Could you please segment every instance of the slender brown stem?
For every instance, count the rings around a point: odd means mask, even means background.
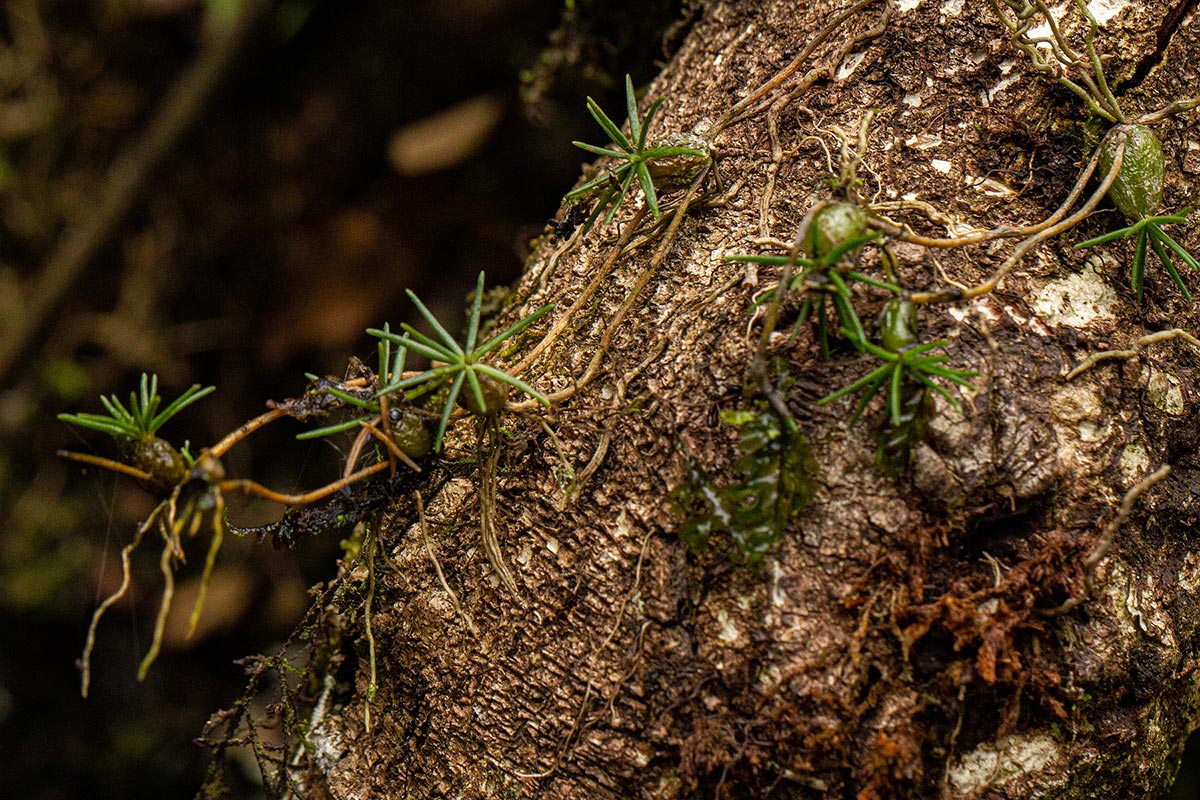
[[[1135,342],[1131,348],[1122,350],[1102,351],[1093,353],[1077,366],[1067,373],[1066,379],[1071,380],[1101,362],[1109,360],[1127,360],[1137,357],[1145,347],[1167,340],[1180,339],[1200,349],[1200,340],[1185,330],[1177,328],[1160,331],[1142,337]]]
[[[1059,616],[1071,610],[1083,602],[1090,594],[1094,584],[1095,571],[1100,562],[1111,550],[1115,542],[1115,537],[1120,528],[1127,522],[1132,513],[1133,505],[1140,497],[1169,475],[1171,470],[1170,465],[1164,464],[1154,472],[1145,476],[1126,492],[1116,515],[1105,527],[1096,545],[1083,562],[1084,570],[1084,589],[1081,594],[1070,597],[1059,606],[1042,612],[1042,616],[1049,617]]]
[[[717,122],[711,130],[710,135],[714,137],[730,125],[761,112],[770,106],[773,101],[752,109],[750,107],[779,87],[799,69],[825,41],[834,32],[848,19],[867,7],[881,0],[859,0],[834,16],[832,20],[808,42],[807,46],[788,64],[767,81],[731,107]],[[890,0],[883,0],[886,9],[890,11],[891,5]]]
[[[375,426],[361,421],[360,424],[366,431],[369,435],[374,437],[384,445],[392,456],[416,472],[421,472],[420,468],[390,437]],[[394,477],[394,465],[392,471]]]
[[[121,550],[122,580],[117,590],[104,599],[94,611],[89,626],[81,659],[81,695],[85,700],[89,695],[91,672],[91,655],[94,649],[97,628],[106,611],[125,596],[131,585],[131,554],[141,543],[147,530],[155,523],[166,507],[166,500],[155,508],[143,523],[139,525],[133,540]]]
[[[324,498],[365,478],[378,473],[388,468],[388,461],[381,461],[371,467],[365,468],[316,490],[301,494],[283,494],[263,486],[254,481],[245,479],[234,479],[222,481],[216,487],[221,491],[237,491],[286,505],[304,505]]]
[[[580,295],[565,312],[561,314],[542,340],[525,357],[520,363],[508,371],[509,375],[518,376],[533,363],[538,356],[553,344],[567,327],[577,321],[576,315],[583,305],[590,301],[602,282],[610,276],[623,249],[647,213],[647,206],[643,204],[632,219],[626,223],[616,243],[610,251],[604,263]]]
[[[281,408],[275,408],[246,422],[224,437],[215,445],[209,448],[209,453],[218,458],[251,433],[281,417],[289,415],[287,411]]]
[[[349,450],[343,470],[343,477],[351,475],[354,471],[369,436],[369,431],[360,429]],[[376,417],[367,424],[372,427],[380,420]]]
[[[58,450],[56,455],[62,458],[102,468],[132,477],[140,481],[152,483],[154,479],[150,473],[111,459],[93,455],[63,450]]]
[[[903,227],[897,225],[886,218],[875,216],[869,217],[868,224],[892,237],[910,243],[932,248],[954,248],[983,243],[1000,238],[1011,238],[1034,235],[1059,222],[1078,200],[1095,170],[1100,156],[1100,148],[1097,148],[1067,197],[1051,215],[1037,224],[1028,226],[1010,226],[1002,225],[986,231],[981,231],[958,237],[939,239],[920,236]]]

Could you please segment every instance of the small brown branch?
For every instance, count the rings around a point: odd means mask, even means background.
[[[123,474],[142,482],[153,483],[154,478],[150,473],[111,459],[93,455],[63,450],[58,450],[56,455],[62,458]]]
[[[804,49],[793,60],[760,86],[735,104],[719,119],[710,132],[713,137],[730,125],[765,111],[775,103],[774,99],[769,99],[752,108],[754,104],[762,100],[785,83],[840,26],[864,9],[881,0],[859,0],[833,17],[831,21],[809,41]],[[885,19],[890,18],[893,8],[892,0],[883,0]]]
[[[289,415],[284,408],[275,408],[248,421],[224,437],[207,451],[213,456],[219,458],[236,444],[244,439],[251,433],[281,417]]]
[[[429,536],[422,493],[418,490],[415,494],[417,504],[419,527],[426,552],[434,568],[435,572],[442,587],[446,592],[450,599],[457,615],[461,618],[472,635],[478,638],[480,633],[472,618],[463,608],[457,595],[447,582]]]
[[[915,293],[908,298],[915,303],[929,303],[952,302],[976,297],[993,291],[1028,252],[1043,241],[1071,229],[1085,219],[1104,198],[1113,182],[1120,173],[1126,148],[1125,136],[1117,140],[1112,164],[1101,184],[1076,213],[1056,223],[1021,241],[1007,258],[987,281],[966,290],[958,289]],[[1100,147],[1098,147],[1075,185],[1077,189],[1085,185],[1098,163]]]
[[[248,479],[234,479],[222,481],[216,485],[221,492],[237,491],[286,505],[304,505],[324,498],[365,478],[390,468],[388,461],[381,461],[369,467],[365,468],[316,490],[301,494],[285,494],[277,492]]]

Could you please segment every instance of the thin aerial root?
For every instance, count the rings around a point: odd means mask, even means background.
[[[577,313],[594,295],[603,281],[608,278],[615,267],[619,256],[648,210],[644,203],[636,213],[633,219],[625,224],[619,237],[602,266],[594,276],[592,280],[570,307],[561,315],[543,338],[525,357],[521,362],[507,372],[513,376],[518,376],[534,362],[537,357],[554,343],[567,327],[577,322]]]
[[[657,271],[674,242],[679,227],[689,208],[711,168],[711,163],[696,178],[682,197],[658,248],[628,294],[625,300],[610,322],[603,335],[599,346],[593,357],[593,362],[602,357],[610,342],[613,334],[620,326],[625,316],[636,302],[642,291]],[[590,366],[589,373],[594,370]],[[585,382],[581,380],[580,385]]]
[[[110,607],[125,597],[131,585],[131,554],[140,544],[147,529],[153,524],[164,508],[164,504],[160,504],[138,528],[133,540],[121,550],[122,581],[118,589],[102,601],[94,611],[86,636],[85,645],[81,658],[81,696],[86,699],[89,693],[91,672],[91,655],[94,649],[97,629],[101,618]]]
[[[709,171],[707,167],[691,185],[674,210],[662,242],[630,291],[607,327],[585,371],[573,384],[558,392],[547,395],[552,404],[568,399],[591,382],[598,374],[612,337],[637,299],[664,259],[675,237],[681,222]],[[610,258],[581,296],[560,320],[562,328],[568,324],[585,297],[589,297],[598,285],[601,278],[607,276],[621,246],[619,241]],[[530,364],[536,356],[548,346],[551,334],[556,334],[560,327],[556,325],[547,336],[510,374],[516,374]],[[508,406],[511,411],[522,411],[536,407],[538,401],[528,400]],[[644,206],[631,225],[635,224],[645,211]]]
[[[576,500],[590,479],[600,468],[607,454],[612,438],[611,426],[606,428],[601,435],[597,446],[588,462],[578,475],[578,480],[564,499],[564,505],[570,505]]]
[[[160,652],[168,614],[172,605],[175,587],[173,565],[172,567],[173,555],[170,537],[165,535],[166,540],[160,557],[160,570],[164,580],[163,592],[150,647],[138,668],[137,675],[137,681],[144,681],[149,669],[157,658]]]
[[[1161,109],[1144,115],[1137,119],[1135,123],[1146,125],[1192,110],[1200,106],[1200,97],[1193,97],[1175,101]]]
[[[424,509],[423,498],[421,492],[417,490],[416,495],[419,525],[425,548],[441,585],[450,598],[456,613],[474,637],[479,637],[479,631],[470,615],[463,609],[457,595],[449,585],[445,577],[439,561],[433,548],[429,534]]]
[[[243,424],[227,435],[207,451],[212,455],[218,458],[253,432],[275,420],[288,415],[287,411],[281,408],[275,408]]]
[[[369,435],[369,431],[360,429],[353,442],[348,452],[345,463],[343,467],[343,477],[347,477],[353,473],[364,448]],[[373,428],[380,421],[381,417],[376,417],[365,424]]]
[[[711,129],[712,137],[727,127],[762,112],[775,103],[773,99],[768,100],[751,109],[751,106],[762,100],[788,80],[837,29],[849,19],[865,8],[881,0],[859,0],[836,15],[830,22],[809,41],[805,48],[792,61],[764,83],[730,108]],[[892,7],[891,0],[882,0],[885,9],[884,13],[885,21],[890,18]]]
[[[1028,237],[1038,234],[1059,223],[1078,200],[1099,163],[1100,148],[1096,148],[1092,156],[1067,197],[1050,216],[1035,225],[1018,227],[1003,225],[987,230],[974,232],[960,236],[941,239],[920,236],[909,229],[877,214],[869,217],[868,224],[894,238],[924,247],[947,249],[980,244],[1002,238]],[[949,224],[949,220],[934,219],[932,207],[918,201],[895,201],[872,206],[872,210],[902,210],[913,209],[921,211],[933,221],[942,224]]]
[[[500,581],[516,598],[520,599],[519,588],[500,547],[494,528],[495,488],[500,447],[487,436],[488,453],[484,456],[482,449],[485,443],[485,432],[481,431],[479,436],[481,469],[479,487],[481,539],[485,556]]]
[[[359,423],[366,431],[369,435],[374,437],[380,441],[388,450],[391,455],[414,471],[420,473],[421,469],[391,438],[374,426],[365,422]]]
[[[573,466],[563,450],[560,439],[544,418],[540,414],[537,418],[542,428],[549,438],[561,465],[566,478],[566,485],[562,488],[563,496],[558,506],[558,511],[564,511],[570,504],[577,482],[577,476]],[[418,496],[418,509],[420,512],[420,500]]]
[[[390,408],[390,396],[385,394],[378,397],[380,408],[379,422],[391,419]],[[396,476],[396,453],[399,448],[389,447],[388,459],[389,463],[389,475],[393,480]],[[380,436],[372,432],[374,425],[360,421],[360,427],[370,428],[366,432],[375,436],[386,444],[394,444],[388,436]],[[384,384],[388,381],[388,375],[384,374]],[[385,366],[384,373],[388,372]]]
[[[126,475],[142,482],[152,482],[154,477],[147,472],[114,460],[98,456],[59,449],[55,454],[59,457],[81,463],[102,468],[111,471]]]
[[[1081,363],[1065,375],[1067,380],[1071,380],[1092,368],[1101,362],[1111,360],[1129,360],[1137,357],[1145,347],[1167,340],[1180,339],[1200,349],[1200,340],[1183,329],[1176,328],[1157,332],[1142,337],[1136,341],[1130,349],[1098,352],[1090,355]]]
[[[987,281],[964,291],[959,289],[914,293],[908,299],[915,303],[928,303],[951,302],[973,298],[993,291],[1030,250],[1042,242],[1072,228],[1088,216],[1107,194],[1109,188],[1121,170],[1126,144],[1124,138],[1118,141],[1111,167],[1101,184],[1076,213],[1049,227],[1043,229],[1019,243],[1011,254]],[[1076,187],[1085,184],[1098,162],[1099,152],[1099,147],[1079,180]]]
[[[196,602],[190,615],[187,634],[188,638],[194,635],[208,592],[217,556],[223,542],[224,532],[224,521],[225,504],[222,496],[217,492],[215,504],[212,513],[212,538],[206,556],[205,563],[201,577],[199,590]]]
[[[364,626],[368,647],[369,681],[364,701],[364,727],[367,733],[371,733],[371,704],[378,690],[376,656],[376,645],[373,633],[372,616],[372,606],[376,588],[375,551],[379,545],[377,524],[373,521],[369,525],[364,544],[367,550],[368,589],[364,603]]]
[[[365,478],[387,469],[389,465],[387,461],[382,461],[374,465],[363,469],[314,491],[301,494],[284,494],[277,492],[248,479],[233,479],[222,481],[216,485],[219,491],[237,491],[286,505],[304,505],[324,498]]]

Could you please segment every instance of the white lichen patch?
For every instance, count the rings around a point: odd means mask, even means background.
[[[1038,293],[1033,304],[1034,312],[1050,326],[1082,327],[1097,321],[1106,322],[1115,320],[1119,297],[1111,286],[1106,282],[1093,262],[1089,261],[1088,265],[1081,272],[1073,274],[1063,279],[1049,282]]]
[[[1109,430],[1108,417],[1102,399],[1095,389],[1084,383],[1074,382],[1065,386],[1054,394],[1052,409],[1056,419],[1073,427],[1076,434],[1082,441],[1090,442],[1099,441],[1107,437]]]
[[[923,0],[900,0],[896,5],[897,10],[901,13],[905,13],[914,10],[920,6]]]
[[[1131,484],[1139,480],[1150,470],[1150,460],[1143,439],[1136,439],[1126,444],[1119,460],[1118,465],[1127,482]]]
[[[1037,771],[1061,758],[1062,754],[1057,743],[1047,734],[1032,736],[1010,736],[992,743],[984,744],[961,757],[948,771],[948,778],[957,794],[964,796],[977,796],[985,790],[997,788],[1012,780]]]
[[[836,80],[843,80],[851,75],[863,61],[867,54],[865,50],[860,52],[849,54],[842,60],[836,72]]]
[[[944,0],[940,10],[943,17],[956,17],[961,15],[963,8],[965,4],[965,0]]]
[[[1171,630],[1170,620],[1163,608],[1161,599],[1164,595],[1164,589],[1153,577],[1142,575],[1135,576],[1134,571],[1119,559],[1113,558],[1104,567],[1101,582],[1103,594],[1116,610],[1123,611],[1129,630],[1151,637],[1166,647],[1174,649],[1179,645]]]
[[[984,103],[985,107],[990,105],[996,96],[1015,83],[1020,79],[1020,75],[1010,75],[1003,78],[985,92]]]
[[[1092,0],[1087,5],[1088,10],[1096,20],[1098,25],[1104,26],[1126,8],[1132,5],[1131,0]]]
[[[771,563],[771,585],[770,596],[772,605],[777,608],[782,608],[789,599],[788,595],[782,584],[783,571],[778,561],[774,559]]]
[[[1006,303],[1001,308],[1001,313],[987,307],[986,297],[976,302],[976,308],[980,310],[981,314],[991,314],[988,318],[997,322],[1006,317],[1018,326],[1028,328],[1030,332],[1040,336],[1047,337],[1053,332],[1036,316],[1026,316],[1016,305]],[[987,312],[982,311],[988,308]]]
[[[1049,21],[1045,21],[1031,28],[1026,35],[1030,41],[1037,42],[1037,47],[1050,51],[1053,32]],[[1050,8],[1050,14],[1055,21],[1064,20],[1071,5],[1071,0]]]
[[[772,688],[780,684],[783,676],[782,672],[778,666],[773,664],[767,666],[760,671],[758,678],[760,684],[766,688]]]
[[[943,138],[938,134],[932,134],[924,133],[909,138],[905,140],[905,145],[917,150],[927,150],[939,147],[943,144]]]
[[[1186,144],[1186,151],[1183,164],[1183,170],[1191,174],[1196,174],[1200,173],[1200,143],[1189,139]]]
[[[952,166],[951,162],[940,159],[931,159],[931,165],[933,169],[943,174],[948,174],[950,171]]]
[[[1183,560],[1182,568],[1176,577],[1179,588],[1188,593],[1193,593],[1200,588],[1200,554],[1188,551]]]
[[[730,617],[729,613],[724,609],[719,609],[716,614],[716,618],[718,623],[721,627],[717,637],[721,642],[732,643],[737,641],[741,633]]]
[[[991,178],[983,178],[969,175],[964,178],[964,183],[979,192],[987,196],[995,198],[1002,198],[1015,195],[1016,191],[1006,185]]]
[[[906,95],[903,99],[903,103],[913,108],[921,107],[922,99],[920,94],[914,93]]]
[[[1148,382],[1146,391],[1147,397],[1155,407],[1173,416],[1178,416],[1184,413],[1186,405],[1179,378],[1172,374],[1160,371],[1153,374]]]

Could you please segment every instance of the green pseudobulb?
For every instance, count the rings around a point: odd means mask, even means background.
[[[507,405],[509,393],[508,387],[500,381],[487,375],[479,374],[477,377],[483,402],[482,406],[471,387],[464,386],[457,399],[459,405],[467,409],[476,416],[489,416],[499,412]]]
[[[1108,195],[1119,210],[1131,221],[1136,221],[1155,214],[1161,204],[1165,171],[1165,161],[1161,143],[1151,129],[1144,125],[1118,125],[1111,130],[1102,143],[1099,167],[1101,175],[1106,175],[1111,169],[1120,140],[1123,135],[1126,143],[1121,170],[1109,188]]]
[[[881,342],[884,348],[890,352],[896,353],[917,343],[917,312],[916,305],[910,301],[897,299],[889,302],[880,316]]]
[[[867,233],[867,220],[865,212],[858,206],[850,203],[839,202],[830,204],[819,210],[812,219],[804,237],[804,249],[807,257],[815,259],[821,258],[842,245]]]
[[[424,458],[432,449],[432,437],[421,416],[407,408],[391,408],[390,413],[392,422],[391,429],[392,440],[404,454],[413,459]]]
[[[690,148],[696,152],[660,156],[647,160],[646,165],[656,190],[661,193],[666,194],[686,189],[695,181],[711,161],[709,142],[699,135],[688,133],[667,134],[653,144],[654,148],[667,148],[672,147]]]
[[[150,491],[167,493],[186,479],[188,472],[185,462],[178,450],[161,438],[154,436],[148,436],[133,443],[127,459],[130,465],[149,474],[150,479],[141,483]]]

